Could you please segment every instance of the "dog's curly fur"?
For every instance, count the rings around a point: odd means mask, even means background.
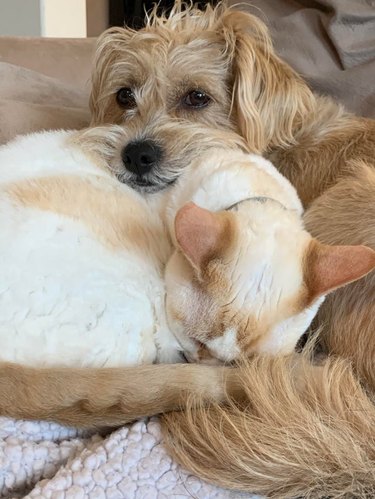
[[[111,394],[95,400],[95,373],[81,385],[82,374],[33,369],[32,374],[46,393],[54,388],[52,407],[39,398],[36,403],[27,391],[27,374],[23,367],[5,366],[0,370],[0,413],[22,417],[46,417],[83,426],[114,425],[141,415],[187,406],[185,411],[168,413],[162,417],[167,443],[171,452],[185,467],[201,477],[227,487],[264,494],[270,497],[375,497],[375,362],[375,276],[373,272],[365,279],[328,297],[318,316],[319,339],[329,357],[320,364],[311,362],[309,352],[281,358],[257,358],[225,372],[236,380],[221,382],[223,373],[220,368],[201,366],[152,366],[128,371],[100,372],[100,387]],[[339,104],[313,94],[300,77],[275,54],[266,28],[256,17],[220,6],[200,10],[177,2],[170,15],[149,14],[145,28],[138,32],[123,28],[110,28],[98,41],[91,99],[92,125],[114,124],[127,130],[131,137],[142,138],[154,133],[156,122],[174,132],[156,137],[166,150],[167,163],[173,167],[158,173],[154,188],[161,189],[194,153],[178,154],[180,140],[185,130],[220,130],[225,135],[236,131],[243,136],[249,149],[269,156],[276,165],[295,185],[307,210],[305,220],[308,230],[327,244],[365,244],[375,249],[375,122],[350,115]],[[192,88],[203,88],[213,99],[205,110],[188,110],[180,107],[181,96]],[[126,111],[116,102],[116,91],[129,85],[135,88],[138,108]],[[114,374],[124,381],[124,389],[114,387]],[[179,384],[167,387],[174,371]],[[65,377],[66,383],[58,383],[59,375]],[[208,399],[217,403],[205,405]]]

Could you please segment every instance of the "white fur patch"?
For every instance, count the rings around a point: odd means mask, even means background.
[[[74,132],[70,131],[56,131],[51,132],[40,132],[24,136],[19,136],[12,141],[0,147],[0,184],[7,183],[34,178],[38,178],[46,176],[51,176],[75,174],[91,174],[102,177],[111,178],[110,174],[104,170],[100,169],[88,159],[86,155],[77,147],[68,145],[68,141]]]
[[[174,362],[179,359],[179,346],[165,323],[164,296],[165,291],[163,276],[155,263],[162,247],[169,253],[169,243],[166,237],[154,244],[150,243],[148,251],[155,251],[155,258],[151,259],[126,245],[115,251],[102,244],[95,233],[78,220],[55,213],[22,206],[6,194],[7,185],[27,179],[74,174],[78,178],[95,179],[99,176],[98,188],[106,189],[113,183],[123,191],[124,201],[133,199],[136,194],[113,179],[109,173],[100,169],[76,147],[72,147],[66,142],[71,132],[48,132],[19,138],[0,148],[0,289],[0,360],[43,366],[49,365],[111,367],[155,362],[161,356],[164,361]],[[150,220],[150,242],[153,236],[152,215],[158,212],[142,204],[147,212],[138,214]]]
[[[184,204],[191,201],[202,207],[215,211],[223,210],[232,205],[248,198],[263,196],[275,199],[289,209],[294,210],[299,216],[304,212],[296,191],[290,182],[278,172],[271,162],[260,156],[253,154],[247,154],[241,151],[227,150],[218,148],[211,150],[206,156],[200,157],[190,166],[186,170],[172,190],[167,213],[168,223],[173,235],[173,225],[175,212]]]
[[[230,328],[225,331],[223,335],[212,340],[206,341],[206,346],[209,348],[213,355],[223,361],[229,362],[237,358],[240,354],[240,349],[237,343],[237,332],[235,328]]]
[[[257,348],[257,353],[270,354],[287,354],[292,352],[301,336],[304,334],[310,325],[316,314],[320,306],[324,302],[324,297],[321,297],[311,306],[305,309],[297,315],[293,316],[277,325],[259,344]]]

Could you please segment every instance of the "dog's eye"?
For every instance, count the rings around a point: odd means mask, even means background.
[[[131,88],[124,87],[117,91],[116,98],[118,104],[122,107],[126,109],[131,109],[135,107],[136,105],[135,97]]]
[[[207,106],[211,100],[211,99],[204,91],[198,90],[194,90],[187,93],[183,99],[183,103],[185,107],[194,108],[202,108]]]

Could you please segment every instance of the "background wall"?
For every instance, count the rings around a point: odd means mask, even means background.
[[[41,27],[40,0],[0,0],[0,35],[40,36],[42,28]]]
[[[0,0],[0,36],[31,36],[54,37],[65,37],[80,38],[90,36],[96,36],[108,27],[109,19],[109,0]]]

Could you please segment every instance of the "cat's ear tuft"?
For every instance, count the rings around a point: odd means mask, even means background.
[[[305,279],[311,298],[313,299],[326,294],[334,290],[363,277],[375,268],[375,251],[368,247],[363,245],[351,246],[333,246],[325,245],[313,240],[307,252],[305,267]]]
[[[177,213],[175,220],[175,231],[176,239],[181,250],[195,268],[201,269],[212,259],[219,256],[220,252],[230,240],[230,221],[226,213],[220,212],[216,213],[200,207],[191,202],[182,207]]]

